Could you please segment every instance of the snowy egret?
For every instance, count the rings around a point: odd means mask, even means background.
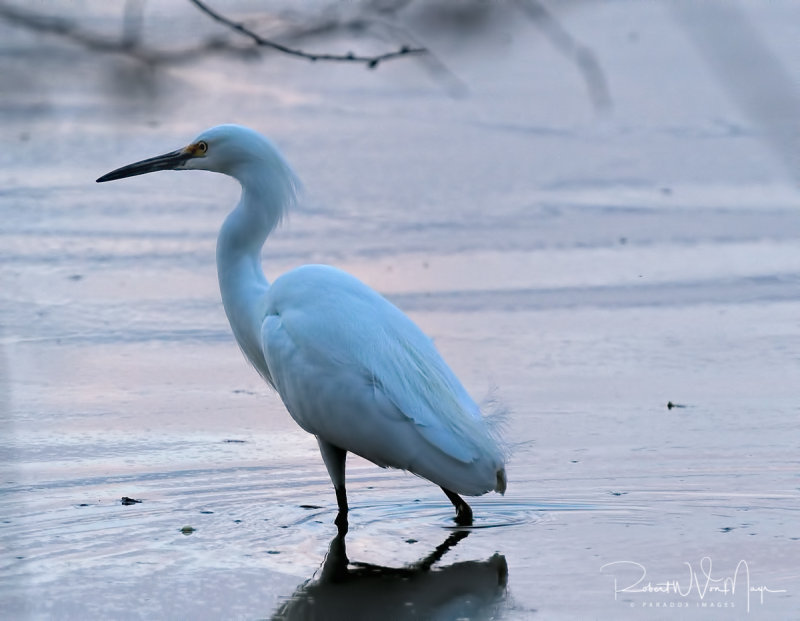
[[[424,333],[394,305],[354,277],[328,265],[306,265],[290,271],[269,284],[261,268],[261,252],[264,242],[296,200],[297,177],[272,143],[254,130],[235,125],[221,125],[205,131],[184,148],[116,169],[96,180],[102,182],[163,170],[204,170],[226,174],[238,180],[242,188],[241,200],[225,220],[218,235],[216,257],[222,301],[235,338],[249,361],[279,395],[293,419],[306,431],[315,436],[335,490],[339,510],[335,524],[346,529],[348,508],[345,486],[346,452],[356,453],[379,466],[407,470],[440,486],[455,507],[457,524],[472,524],[472,510],[459,494],[477,496],[493,490],[503,494],[506,488],[504,453],[491,425]]]

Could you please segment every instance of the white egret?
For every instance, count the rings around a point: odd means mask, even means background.
[[[459,494],[477,496],[493,490],[504,494],[506,483],[504,455],[498,439],[477,406],[431,342],[411,320],[379,294],[349,274],[326,265],[306,265],[290,271],[269,284],[262,271],[260,254],[265,241],[296,199],[297,177],[271,142],[253,130],[238,125],[222,125],[207,130],[182,149],[116,169],[96,180],[103,182],[161,170],[204,170],[226,174],[238,180],[242,188],[241,200],[225,220],[218,237],[216,257],[222,301],[235,338],[249,361],[278,393],[291,416],[305,430],[315,436],[336,493],[339,512],[335,523],[346,528],[348,508],[345,486],[345,461],[347,452],[355,453],[380,466],[406,470],[439,485],[456,508],[456,523],[467,525],[472,523],[472,510]]]

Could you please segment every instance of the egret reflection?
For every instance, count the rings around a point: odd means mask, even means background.
[[[272,616],[273,620],[289,621],[306,620],[348,621],[386,619],[398,620],[413,619],[498,619],[505,601],[508,569],[504,555],[495,554],[485,561],[469,561],[434,567],[446,553],[469,535],[470,531],[454,531],[428,555],[413,564],[402,567],[388,567],[348,560],[346,552],[345,529],[341,529],[331,542],[327,556],[316,575],[298,587],[292,595]]]

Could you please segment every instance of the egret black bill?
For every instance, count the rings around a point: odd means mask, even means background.
[[[145,174],[152,172],[164,170],[174,170],[183,165],[185,162],[194,156],[191,152],[184,148],[165,154],[147,159],[121,167],[102,176],[95,181],[99,183],[109,181]]]

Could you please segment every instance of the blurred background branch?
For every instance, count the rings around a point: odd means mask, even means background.
[[[519,0],[519,5],[524,13],[529,17],[544,35],[554,48],[575,64],[586,83],[590,98],[596,110],[604,110],[611,107],[612,102],[605,75],[600,64],[591,49],[577,41],[542,3],[537,0]]]
[[[424,20],[407,19],[412,10],[435,18],[436,28],[452,31],[463,38],[464,30],[477,22],[483,24],[485,33],[490,21],[499,14],[512,15],[517,9],[528,17],[548,42],[576,67],[587,86],[589,97],[595,110],[605,110],[612,105],[606,78],[594,52],[574,38],[545,4],[539,0],[522,0],[504,5],[472,0],[460,0],[456,3],[445,0],[364,0],[359,2],[324,5],[312,12],[287,9],[279,16],[266,12],[243,19],[223,14],[203,0],[189,0],[192,6],[226,30],[218,34],[196,35],[204,38],[173,49],[144,44],[144,0],[129,0],[123,5],[121,33],[116,36],[88,28],[81,17],[57,16],[31,10],[29,6],[0,0],[0,19],[18,27],[67,39],[92,51],[125,55],[150,66],[191,62],[208,55],[221,54],[251,58],[263,48],[304,60],[355,63],[374,68],[386,61],[413,56],[429,75],[451,95],[464,95],[468,90],[466,84],[413,32],[414,25],[429,31]],[[370,37],[398,47],[393,50],[378,53],[348,52],[343,53],[315,52],[285,42],[312,39],[340,33],[358,37],[365,33]],[[280,25],[268,36],[260,34],[257,25],[264,21]]]
[[[250,55],[250,50],[233,44],[223,37],[211,37],[195,45],[173,50],[146,49],[141,43],[141,3],[135,0],[131,0],[125,4],[122,33],[119,37],[113,37],[86,29],[76,20],[58,16],[42,14],[5,3],[0,3],[0,19],[12,24],[37,32],[63,37],[90,50],[98,52],[124,54],[148,64],[174,63],[192,61],[205,54],[214,53],[226,53],[244,56]]]
[[[248,57],[253,48],[239,46],[224,37],[214,36],[193,46],[176,50],[161,50],[145,48],[141,42],[142,18],[142,3],[136,0],[129,0],[125,5],[122,34],[117,38],[94,32],[83,27],[78,21],[58,16],[46,15],[0,2],[0,18],[8,22],[35,31],[65,37],[93,51],[125,54],[149,64],[181,62],[197,58],[205,53],[232,53]],[[228,18],[199,0],[188,0],[210,18],[231,30],[250,39],[256,46],[265,47],[289,55],[313,61],[350,62],[365,64],[368,68],[375,68],[382,62],[405,56],[428,53],[424,47],[403,45],[396,50],[374,55],[361,55],[350,52],[343,54],[307,52],[281,44],[260,35],[243,24]]]
[[[711,2],[697,2],[682,0],[669,5],[675,17],[712,71],[716,79],[751,122],[760,129],[766,143],[782,162],[793,179],[800,183],[800,91],[794,78],[751,22],[748,16],[737,3]]]

